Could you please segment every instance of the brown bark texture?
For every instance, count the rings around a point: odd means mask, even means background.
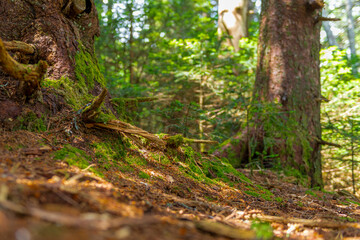
[[[94,41],[94,36],[100,35],[96,10],[93,2],[89,0],[83,0],[88,8],[78,15],[65,12],[66,7],[71,0],[29,0],[21,1],[1,0],[0,5],[0,38],[6,41],[11,41],[15,40],[33,44],[37,50],[37,59],[46,61],[49,65],[48,76],[53,79],[57,79],[65,75],[74,76],[74,57],[78,48],[79,40],[83,43],[90,52],[92,52]]]
[[[31,71],[38,66],[48,66],[44,77],[47,79],[58,80],[65,77],[74,82],[78,81],[79,75],[75,72],[77,54],[85,52],[88,59],[83,61],[88,65],[94,62],[98,68],[94,50],[94,38],[100,34],[99,26],[96,9],[93,0],[26,0],[20,1],[0,0],[0,36],[8,53],[3,54],[6,58],[0,66],[0,106],[5,107],[0,110],[0,126],[9,119],[16,119],[21,113],[24,108],[33,110],[38,116],[50,111],[54,113],[59,112],[66,105],[62,96],[44,87],[40,88],[41,101],[31,100],[32,95],[18,91],[24,82],[24,75],[29,74],[31,79]],[[94,79],[87,79],[86,73],[82,73],[87,84],[89,80],[95,83],[89,88],[90,94],[97,95],[101,92],[100,84]],[[15,66],[14,71],[9,71],[9,66]],[[30,74],[23,71],[25,67]]]
[[[255,151],[261,154],[265,152],[269,155],[278,156],[283,166],[290,166],[309,176],[312,186],[322,186],[320,145],[321,139],[320,110],[320,101],[321,97],[320,88],[319,54],[320,48],[319,34],[321,23],[318,19],[322,5],[322,1],[300,0],[262,0],[262,12],[258,50],[257,74],[254,91],[253,102],[250,112],[251,117],[249,127],[239,135],[237,141],[233,141],[223,148],[223,150],[230,147],[237,160],[242,161]],[[257,147],[252,149],[253,142],[257,142]],[[265,107],[272,103],[273,108]]]

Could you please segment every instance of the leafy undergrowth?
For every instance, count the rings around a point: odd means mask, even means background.
[[[353,197],[307,189],[292,183],[295,179],[268,171],[254,171],[252,175],[248,170],[235,171],[225,159],[220,160],[210,155],[200,155],[187,145],[171,147],[160,150],[144,143],[143,147],[136,146],[129,140],[119,134],[86,129],[79,131],[71,132],[66,124],[59,121],[53,123],[57,128],[40,134],[22,130],[11,132],[1,131],[0,139],[0,239],[198,239],[270,239],[281,238],[304,239],[327,239],[360,236],[360,202]]]

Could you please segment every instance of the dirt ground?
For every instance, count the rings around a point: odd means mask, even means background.
[[[270,201],[244,193],[241,183],[232,188],[227,184],[209,184],[187,177],[181,172],[176,164],[164,166],[145,151],[134,150],[147,161],[146,170],[150,174],[150,178],[141,178],[133,172],[122,172],[110,171],[102,178],[89,171],[91,167],[81,169],[55,159],[53,153],[68,143],[88,152],[85,142],[98,138],[98,133],[90,131],[72,138],[60,137],[61,141],[54,141],[56,135],[64,133],[54,132],[36,133],[22,130],[10,132],[0,129],[0,239],[9,240],[42,240],[87,239],[91,240],[130,239],[170,239],[330,239],[360,239],[360,211],[359,200],[350,195],[311,190],[296,184],[296,179],[269,170],[257,171],[239,170],[249,177],[254,184],[258,184],[274,193],[274,198]]]

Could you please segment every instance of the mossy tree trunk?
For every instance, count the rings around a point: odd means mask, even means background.
[[[4,47],[16,61],[27,66],[38,63],[39,61],[46,62],[48,67],[46,72],[38,82],[38,86],[32,86],[31,92],[18,91],[22,81],[10,74],[5,68],[0,66],[0,103],[1,113],[0,120],[0,127],[10,119],[15,119],[22,114],[23,108],[32,109],[38,116],[48,113],[56,113],[66,106],[70,106],[75,110],[85,104],[101,92],[105,85],[94,52],[94,38],[100,34],[96,9],[93,0],[26,0],[22,1],[0,0],[0,39],[6,43],[14,40],[26,43],[35,49],[34,53],[25,52],[18,49]],[[41,95],[41,98],[34,97],[34,91]]]
[[[321,24],[318,20],[322,6],[320,1],[298,0],[263,0],[258,55],[257,77],[256,77],[254,97],[263,103],[273,102],[278,103],[279,109],[278,120],[284,128],[292,131],[296,136],[292,142],[287,143],[288,139],[283,139],[286,143],[281,143],[288,149],[279,149],[275,153],[279,155],[282,163],[298,169],[304,169],[310,178],[312,186],[322,186],[320,142],[321,136],[320,111],[321,96],[320,83],[319,55],[320,49],[320,30]],[[284,129],[274,129],[280,131]]]
[[[320,42],[319,38],[321,22],[318,21],[321,9],[323,5],[322,1],[310,0],[263,0],[258,51],[257,73],[254,91],[253,102],[249,110],[249,127],[224,147],[226,157],[233,153],[233,162],[250,162],[252,158],[265,160],[279,159],[282,166],[290,166],[309,176],[311,180],[311,186],[322,186],[321,161],[321,146],[320,103],[321,98],[319,60]]]

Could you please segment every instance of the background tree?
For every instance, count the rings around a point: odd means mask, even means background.
[[[226,41],[228,45],[234,47],[234,51],[239,51],[239,40],[244,37],[247,37],[248,33],[248,8],[249,2],[246,0],[218,0],[218,32],[220,36],[224,35],[228,37],[227,41]]]
[[[263,0],[262,5],[262,12],[258,50],[257,74],[254,89],[254,101],[249,111],[254,121],[242,135],[240,139],[240,145],[236,144],[234,146],[237,150],[239,161],[243,161],[247,153],[249,163],[255,157],[263,161],[264,155],[278,157],[284,166],[292,166],[311,177],[311,186],[322,186],[320,146],[321,142],[320,105],[321,100],[319,63],[320,41],[320,24],[317,19],[320,15],[319,11],[323,6],[322,1],[307,1],[303,0],[293,1],[281,1]]]

